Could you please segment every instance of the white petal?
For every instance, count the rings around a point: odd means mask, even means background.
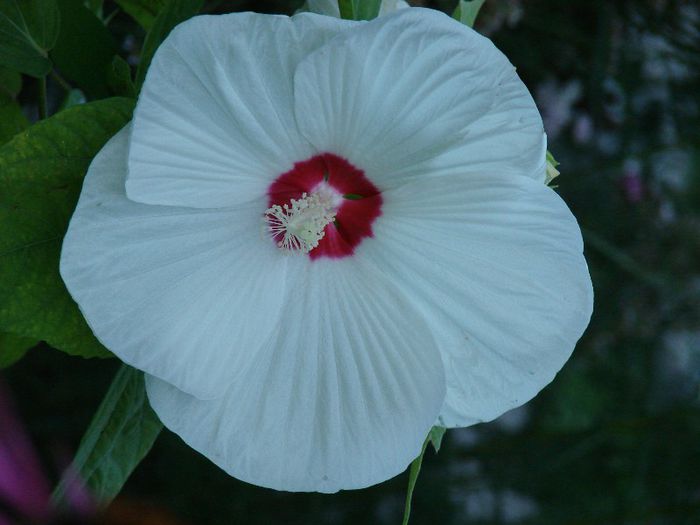
[[[526,177],[497,174],[489,176],[465,174],[461,177],[428,177],[384,194],[383,214],[374,225],[375,241],[360,246],[356,256],[372,261],[397,283],[406,295],[413,297],[432,329],[443,356],[448,390],[440,421],[445,427],[465,426],[477,420],[487,421],[529,400],[550,381],[568,358],[589,320],[592,308],[592,287],[582,249],[580,230],[565,204],[551,189]]]
[[[124,193],[129,128],[125,127],[103,148],[89,168],[80,199],[64,241],[61,259],[61,275],[98,339],[125,362],[174,384],[193,395],[211,397],[222,393],[232,378],[255,353],[273,329],[279,316],[286,275],[286,258],[261,234],[262,214],[266,206],[264,201],[231,210],[204,210],[146,205],[129,201]]]
[[[276,335],[220,400],[200,401],[159,380],[148,379],[147,388],[151,404],[166,426],[182,437],[190,445],[232,475],[247,482],[280,490],[329,492],[369,486],[399,474],[415,458],[443,403],[445,383],[440,357],[427,325],[389,283],[363,268],[354,258],[339,260],[319,259],[298,273]]]
[[[478,168],[482,165],[484,156],[506,158],[504,148],[520,140],[527,142],[528,154],[533,143],[530,137],[505,135],[505,147],[498,146],[502,133],[511,127],[519,129],[533,118],[540,119],[533,104],[527,105],[521,100],[520,91],[527,92],[515,75],[513,67],[491,42],[469,28],[434,10],[414,8],[399,10],[348,31],[317,50],[300,63],[295,75],[296,115],[300,130],[317,149],[342,155],[364,171],[383,190],[405,180],[416,164],[428,164],[442,154],[476,140],[478,148],[486,147],[487,151],[471,160]],[[539,121],[537,154],[544,158],[542,125]],[[466,166],[471,159],[459,157]]]
[[[195,17],[174,29],[155,54],[136,107],[129,156],[128,195],[130,199],[145,203],[189,206],[206,208],[238,205],[265,193],[271,180],[313,154],[309,145],[298,132],[293,111],[293,75],[298,61],[351,23],[319,15],[303,14],[291,18],[250,13]]]
[[[492,106],[478,119],[467,126],[464,138],[436,157],[415,165],[401,173],[404,177],[427,172],[444,175],[459,175],[467,171],[472,172],[491,173],[495,172],[526,176],[543,183],[546,177],[546,156],[547,142],[540,114],[529,92],[513,69],[503,77],[495,88],[495,98]]]

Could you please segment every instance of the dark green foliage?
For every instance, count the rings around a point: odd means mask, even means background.
[[[473,27],[477,16],[481,8],[485,2],[485,0],[459,0],[458,4],[453,13],[453,17],[469,27]]]
[[[135,83],[139,91],[145,79],[146,73],[155,52],[159,45],[176,25],[190,18],[198,13],[202,6],[202,0],[172,0],[159,14],[156,18],[151,29],[146,37],[143,46]]]
[[[18,94],[22,87],[22,78],[20,73],[16,71],[0,66],[0,93],[7,95],[13,98]]]
[[[107,76],[108,85],[113,95],[136,98],[137,94],[132,77],[131,68],[125,60],[119,56],[115,56],[113,60]]]
[[[27,351],[38,343],[35,339],[28,338],[14,335],[14,334],[0,332],[0,369],[7,368],[23,357]]]
[[[157,16],[163,7],[167,4],[167,0],[115,0],[116,3],[127,13],[131,16],[146,30],[150,30]]]
[[[100,505],[106,505],[117,495],[133,470],[148,452],[162,429],[162,425],[150,406],[146,396],[143,373],[126,365],[121,366],[82,440],[68,475],[62,481],[53,493],[53,501],[60,507],[66,503],[66,493],[71,484],[78,480],[85,485]]]
[[[56,66],[64,77],[87,93],[92,98],[102,98],[110,95],[107,83],[107,73],[116,52],[116,48],[113,37],[101,21],[78,0],[58,0],[63,22],[60,34],[55,46],[50,55]]]
[[[381,6],[381,0],[339,0],[338,3],[341,16],[343,19],[356,20],[370,20],[376,17],[379,13]]]
[[[0,145],[5,143],[18,133],[26,128],[29,124],[20,107],[15,100],[8,95],[0,92]]]
[[[53,48],[59,33],[60,17],[55,0],[1,0],[0,5],[0,65],[37,77],[45,76],[51,70],[51,62],[47,57],[47,52]]]
[[[58,266],[61,243],[79,194],[85,172],[92,159],[106,141],[130,119],[134,101],[115,98],[70,108],[45,121],[39,123],[17,136],[0,149],[0,186],[4,189],[0,194],[0,259],[3,270],[0,279],[0,329],[25,336],[44,340],[66,352],[83,356],[109,356],[107,352],[95,339],[74,302],[68,294],[58,273]]]

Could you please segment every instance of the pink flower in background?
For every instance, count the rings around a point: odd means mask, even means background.
[[[629,158],[624,161],[622,179],[621,181],[623,193],[627,201],[635,204],[641,202],[644,197],[644,187],[641,174],[642,166],[640,160]]]
[[[33,447],[20,422],[15,416],[8,391],[4,385],[0,382],[0,501],[26,519],[37,522],[46,522],[51,514],[49,507],[50,486],[45,477]],[[12,525],[8,517],[4,517],[0,509],[0,525]]]
[[[2,382],[0,382],[0,504],[0,525],[15,525],[14,516],[33,523],[46,523],[54,516],[55,512],[50,503],[51,486],[42,468],[35,450],[21,422],[15,414],[9,392]],[[91,515],[95,510],[94,502],[81,482],[74,476],[75,482],[70,484],[66,494],[69,510],[73,514],[81,516]],[[5,515],[3,511],[10,512],[12,516]]]

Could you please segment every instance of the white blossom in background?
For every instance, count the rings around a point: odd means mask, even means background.
[[[682,193],[687,191],[692,181],[692,164],[693,160],[691,152],[678,147],[674,147],[657,152],[651,155],[649,164],[651,169],[651,174],[656,184],[675,193]]]
[[[604,97],[603,110],[606,118],[614,125],[620,125],[625,121],[626,113],[627,97],[620,83],[612,77],[608,76],[603,81],[602,86]]]
[[[592,116],[589,113],[581,111],[575,116],[572,128],[572,136],[575,143],[582,145],[590,143],[594,136],[594,125]]]
[[[468,489],[456,487],[451,490],[450,497],[451,502],[458,510],[459,514],[463,515],[463,521],[467,523],[474,521],[492,521],[497,520],[504,523],[521,523],[526,520],[534,518],[540,511],[539,505],[533,498],[510,489],[498,490],[488,487],[477,487]]]
[[[595,145],[601,154],[611,157],[617,155],[620,151],[622,147],[622,143],[619,135],[616,131],[606,130],[601,130],[596,133],[595,140]]]
[[[544,122],[544,127],[549,137],[556,138],[571,121],[574,115],[573,107],[580,99],[582,95],[582,85],[578,79],[573,79],[562,85],[552,77],[538,85],[536,94],[539,107],[541,108]]]
[[[640,49],[643,60],[643,72],[646,78],[650,80],[663,81],[673,80],[680,81],[688,79],[693,72],[689,65],[678,58],[678,54],[673,43],[667,38],[661,35],[645,32],[638,35]]]
[[[657,397],[667,402],[673,400],[690,398],[695,400],[695,404],[700,404],[700,330],[674,329],[666,332],[663,337],[663,348],[655,357],[655,371],[656,387],[659,393]]]
[[[521,432],[528,422],[530,418],[530,411],[528,406],[520,406],[505,413],[493,422],[501,430],[508,433],[514,433]]]
[[[540,506],[536,500],[530,496],[513,490],[505,489],[499,494],[500,512],[500,517],[504,523],[521,523],[526,520],[531,520],[537,516],[540,512]]]
[[[417,456],[432,424],[458,428],[492,419],[530,399],[551,380],[570,355],[592,314],[592,290],[578,225],[563,201],[544,184],[546,140],[534,101],[507,59],[484,37],[439,12],[412,7],[362,23],[305,13],[289,18],[248,13],[197,17],[177,27],[156,51],[131,122],[104,147],[90,167],[62,251],[61,274],[98,339],[121,359],[145,372],[149,401],[166,426],[230,474],[251,483],[282,490],[330,492],[376,484],[401,472]]]

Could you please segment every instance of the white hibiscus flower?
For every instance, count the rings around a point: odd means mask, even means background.
[[[561,199],[544,184],[546,141],[537,107],[509,61],[485,38],[441,13],[412,7],[363,23],[304,13],[291,18],[248,13],[194,18],[176,28],[156,53],[131,122],[108,143],[92,163],[62,249],[61,274],[97,337],[122,360],[146,372],[148,397],[165,425],[231,475],[254,484],[285,490],[330,492],[376,484],[401,472],[417,455],[432,424],[457,427],[492,419],[532,398],[562,367],[590,319],[592,291],[577,223]]]

